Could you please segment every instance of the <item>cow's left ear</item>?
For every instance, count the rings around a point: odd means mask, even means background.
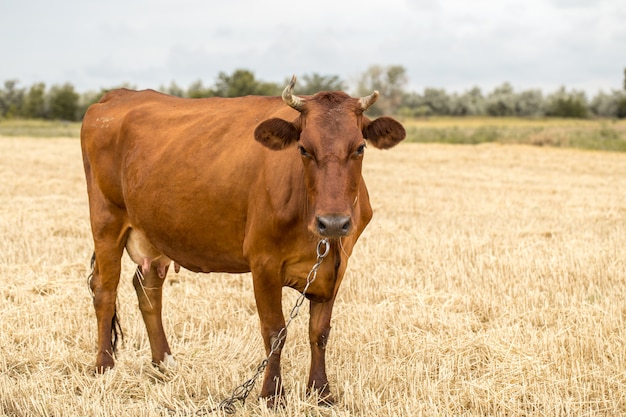
[[[396,145],[406,137],[406,132],[403,126],[396,120],[390,117],[380,117],[372,121],[368,119],[364,119],[363,135],[365,139],[375,147],[379,149],[387,149]]]
[[[260,123],[255,130],[254,133],[255,140],[272,150],[280,150],[285,148],[295,142],[299,140],[299,130],[291,123],[279,118],[272,118]]]

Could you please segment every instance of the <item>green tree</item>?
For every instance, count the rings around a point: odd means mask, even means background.
[[[441,115],[449,115],[451,112],[451,107],[452,105],[450,96],[446,93],[444,89],[430,88],[425,88],[424,93],[422,99],[422,105],[428,106],[431,110],[432,114]]]
[[[601,91],[592,99],[589,105],[589,108],[594,115],[600,117],[615,118],[620,117],[620,104],[626,100],[626,91],[614,90],[610,95]],[[621,116],[622,117],[626,116],[626,114]]]
[[[79,94],[76,93],[73,86],[69,83],[64,83],[66,84],[52,86],[49,93],[50,113],[50,118],[71,121],[79,120]]]
[[[503,117],[504,116],[513,116],[515,113],[515,94],[512,87],[509,83],[505,82],[488,95],[486,101],[486,111],[491,116]]]
[[[546,113],[547,116],[569,118],[583,118],[587,117],[587,112],[588,104],[584,92],[578,91],[567,92],[564,86],[551,95],[548,98]]]
[[[343,91],[347,88],[338,75],[321,75],[317,73],[312,74],[306,74],[299,78],[297,89],[299,95],[311,95],[321,91]],[[285,85],[287,85],[290,80],[285,80]]]
[[[368,68],[368,70],[362,74],[358,84],[357,91],[360,96],[370,95],[374,90],[379,90],[380,96],[375,106],[371,108],[370,112],[373,116],[384,114],[395,114],[402,104],[404,97],[404,92],[408,83],[408,78],[406,74],[406,70],[403,66],[395,65],[385,67],[377,65],[375,65]]]
[[[18,80],[13,79],[5,81],[4,85],[4,89],[0,90],[0,116],[10,118],[20,116],[20,112],[23,106],[24,90],[17,88]]]
[[[480,88],[478,87],[473,87],[473,88],[452,99],[452,114],[459,116],[484,115],[486,111],[485,108],[485,99]]]
[[[187,97],[192,98],[199,98],[210,97],[215,95],[213,91],[209,87],[205,88],[201,80],[197,80],[190,85],[187,91]]]
[[[26,118],[45,118],[47,114],[46,105],[46,90],[45,83],[39,82],[40,83],[33,84],[25,95],[21,115]]]
[[[515,96],[515,113],[517,116],[528,117],[539,117],[545,115],[544,97],[541,91],[536,89],[532,89],[521,92]]]
[[[617,117],[621,119],[626,118],[626,97],[625,95],[617,104]]]
[[[237,97],[249,95],[279,95],[282,90],[277,84],[258,81],[255,77],[253,72],[245,69],[237,69],[230,76],[224,72],[220,72],[214,88],[215,95],[221,97]]]
[[[420,117],[429,116],[433,114],[432,109],[428,105],[424,104],[424,99],[419,93],[415,92],[404,93],[403,97],[402,102],[396,113],[401,116],[408,117]]]
[[[158,89],[163,93],[178,97],[183,97],[185,96],[185,92],[180,86],[179,87],[175,81],[171,81],[169,87],[162,86]]]

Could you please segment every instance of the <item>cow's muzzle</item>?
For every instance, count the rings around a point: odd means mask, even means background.
[[[316,218],[316,225],[317,231],[322,237],[335,238],[346,236],[351,232],[352,226],[351,217],[343,215],[323,215],[325,216],[318,215]]]

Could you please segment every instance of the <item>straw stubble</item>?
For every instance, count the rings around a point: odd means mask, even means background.
[[[473,146],[405,144],[389,151],[368,150],[363,168],[375,216],[355,250],[338,297],[328,351],[328,373],[339,404],[331,408],[317,408],[306,393],[309,354],[305,308],[291,326],[283,358],[283,374],[287,388],[287,406],[277,415],[344,416],[396,415],[401,416],[605,416],[626,414],[626,154],[492,144]],[[162,375],[150,365],[150,349],[131,281],[133,266],[126,256],[119,292],[119,310],[126,338],[120,350],[116,368],[102,376],[94,376],[96,324],[86,280],[92,247],[79,143],[76,139],[0,138],[0,409],[5,415],[26,416],[118,415],[161,416],[174,409],[181,415],[214,406],[251,375],[264,355],[249,275],[170,273],[164,292],[164,322],[178,365],[176,372]],[[239,413],[252,416],[273,415],[252,398]],[[298,296],[296,292],[284,290],[286,313]]]

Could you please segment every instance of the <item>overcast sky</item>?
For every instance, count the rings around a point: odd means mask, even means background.
[[[317,0],[313,1],[261,0],[0,0],[0,82],[17,78],[23,88],[41,80],[49,86],[69,82],[80,92],[129,84],[137,88],[158,88],[174,81],[184,89],[197,79],[211,87],[220,71],[231,73],[237,68],[251,69],[259,80],[281,82],[294,74],[338,75],[350,84],[372,65],[402,65],[407,71],[411,91],[421,92],[425,86],[461,92],[478,85],[486,92],[507,81],[517,90],[539,88],[548,94],[563,85],[570,89],[582,89],[590,95],[622,88],[626,63],[626,0]]]

